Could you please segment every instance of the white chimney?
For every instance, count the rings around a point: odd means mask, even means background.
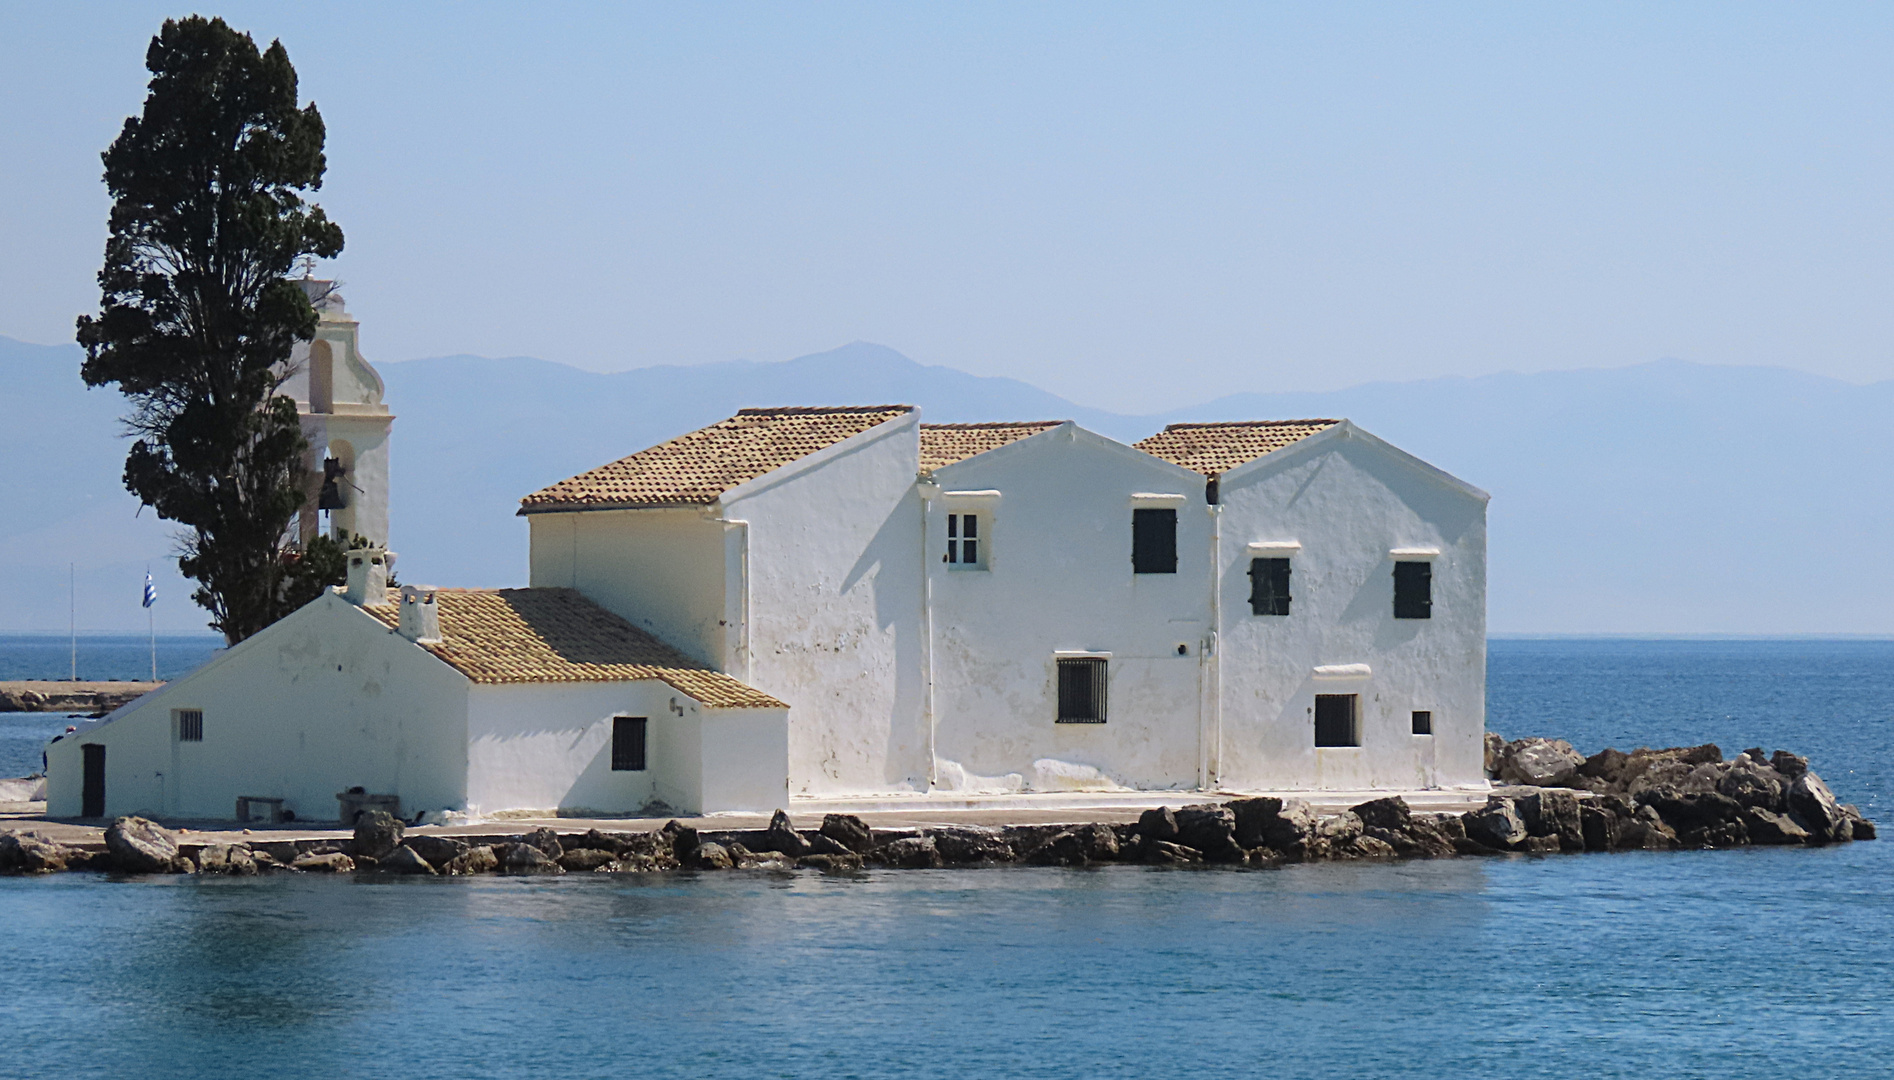
[[[408,639],[423,644],[440,642],[442,638],[435,589],[403,585],[400,589],[399,633]]]
[[[354,605],[378,605],[386,602],[387,578],[393,559],[392,554],[379,547],[349,549],[344,598]]]

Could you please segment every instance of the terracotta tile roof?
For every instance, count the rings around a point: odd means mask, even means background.
[[[798,407],[743,409],[735,416],[552,485],[521,499],[522,513],[555,510],[709,504],[726,491],[847,438],[913,411],[912,405],[848,407]]]
[[[657,679],[709,706],[727,708],[786,708],[782,702],[685,656],[657,638],[598,606],[575,590],[561,587],[493,590],[436,590],[443,641],[421,646],[478,684],[600,682]],[[363,608],[391,628],[399,626],[398,601]]]
[[[1334,419],[1170,424],[1161,432],[1134,444],[1139,449],[1170,462],[1212,477],[1251,460],[1287,446],[1341,422]]]
[[[935,470],[1057,426],[1063,421],[1036,421],[953,424],[920,424],[920,468],[926,471]]]

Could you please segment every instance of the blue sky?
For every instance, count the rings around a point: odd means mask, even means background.
[[[1022,378],[1087,404],[1140,413],[1241,390],[1326,389],[1376,379],[1627,364],[1662,357],[1791,367],[1861,382],[1894,377],[1889,116],[1894,116],[1894,7],[1845,4],[1063,5],[360,5],[220,4],[215,10],[262,40],[281,37],[329,127],[330,180],[318,198],[347,231],[349,248],[335,264],[376,361],[453,353],[528,354],[599,370],[744,358],[773,361],[867,338],[931,363]],[[73,316],[92,308],[107,207],[96,156],[142,99],[144,44],[173,6],[0,3],[0,333],[35,342],[68,341]]]

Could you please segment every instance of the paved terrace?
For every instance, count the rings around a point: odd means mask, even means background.
[[[890,830],[951,825],[1011,825],[1133,822],[1145,809],[1223,802],[1266,795],[1307,800],[1319,814],[1330,815],[1371,799],[1400,795],[1417,812],[1462,812],[1483,805],[1491,789],[1484,787],[1448,790],[1284,792],[1149,792],[1045,793],[978,796],[942,794],[850,799],[795,799],[787,809],[796,829],[816,829],[825,813],[854,813],[873,828]],[[545,827],[562,834],[589,831],[643,832],[661,828],[671,817],[583,817],[511,811],[465,824],[409,827],[410,834],[486,836],[519,834]],[[161,824],[183,833],[181,841],[200,844],[346,838],[352,832],[330,823],[298,822],[279,824],[159,819]],[[101,844],[105,822],[45,817],[44,803],[0,803],[0,830],[31,830],[51,840],[68,845]],[[769,813],[727,813],[675,819],[707,831],[763,829],[771,818]]]

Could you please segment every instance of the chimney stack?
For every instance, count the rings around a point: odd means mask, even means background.
[[[380,547],[349,549],[346,582],[343,593],[347,601],[358,606],[382,604],[386,602],[387,578],[395,556]]]
[[[436,590],[430,587],[418,587],[405,585],[400,588],[399,632],[403,637],[420,644],[438,643],[442,640],[436,596]]]

